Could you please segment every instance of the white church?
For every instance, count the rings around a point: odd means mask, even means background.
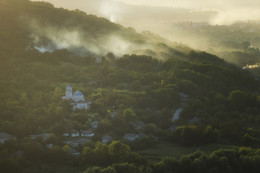
[[[84,94],[82,92],[78,91],[76,91],[73,95],[72,88],[71,86],[67,86],[66,89],[65,95],[66,94],[63,98],[65,100],[71,100],[71,105],[73,106],[73,110],[82,109],[88,110],[90,106],[91,102],[88,101],[88,102],[85,101]]]

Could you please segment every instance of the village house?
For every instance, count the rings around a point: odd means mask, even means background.
[[[116,118],[117,114],[116,110],[115,112],[114,110],[111,114],[111,118]]]
[[[175,125],[173,125],[168,129],[172,132],[174,132],[177,128],[179,126]]]
[[[99,122],[100,121],[95,121],[91,122],[91,125],[93,129],[94,129],[98,128]]]
[[[70,134],[70,135],[72,138],[77,137],[81,136],[80,135],[79,131],[73,129]],[[68,134],[67,132],[66,135]]]
[[[190,98],[190,96],[186,94],[182,93],[180,93],[179,96],[182,103],[186,103]]]
[[[137,134],[132,133],[128,133],[124,135],[123,138],[124,139],[130,141],[134,141],[139,138],[139,135]]]
[[[65,133],[64,132],[63,137],[69,137],[70,135],[70,133]]]
[[[82,130],[81,132],[81,136],[84,137],[93,137],[95,135],[93,131],[90,129],[88,130]]]
[[[148,136],[147,135],[143,133],[139,133],[138,137],[141,138],[147,138]]]
[[[80,156],[80,152],[79,152],[75,150],[70,148],[68,151],[69,155],[77,157]]]
[[[141,130],[144,126],[145,124],[143,122],[139,121],[140,122],[133,122],[131,123],[133,126],[135,130]]]
[[[93,137],[95,135],[92,129],[86,130],[79,130],[81,131],[77,130],[73,129],[73,130],[70,131],[72,132],[67,132],[63,134],[63,137],[69,137],[73,138],[80,137]]]
[[[133,141],[137,140],[138,139],[147,138],[148,136],[146,134],[142,133],[137,134],[135,133],[128,133],[124,135],[123,138],[124,140]]]
[[[176,110],[171,120],[172,120],[172,122],[176,121],[180,119],[180,114],[183,110],[183,108],[180,108]]]
[[[201,120],[197,117],[195,117],[191,119],[190,118],[189,123],[194,124],[201,122],[199,121]]]
[[[79,138],[81,139],[71,140],[64,141],[64,143],[72,147],[75,147],[82,146],[87,143],[89,139],[87,138]]]
[[[17,138],[16,137],[6,133],[1,132],[3,133],[0,133],[0,143],[2,143],[2,144],[6,142],[6,141],[13,140],[17,140]]]
[[[49,138],[52,134],[50,133],[42,133],[44,134],[30,135],[30,136],[32,139],[41,138],[44,140],[42,141],[46,141],[48,137]]]
[[[105,136],[103,136],[102,139],[102,143],[107,144],[111,142],[113,140],[111,136],[107,135]]]
[[[73,95],[72,88],[71,86],[68,86],[66,87],[65,96],[63,96],[64,101],[65,100],[70,100],[71,102],[72,107],[73,105],[73,110],[82,109],[88,110],[90,106],[91,102],[89,101],[86,102],[84,96],[84,94],[80,91],[76,91]]]
[[[46,144],[46,147],[49,149],[53,148],[54,145],[52,144]]]

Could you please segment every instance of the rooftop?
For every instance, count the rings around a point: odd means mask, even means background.
[[[0,139],[7,138],[12,138],[15,137],[11,135],[3,132],[1,132],[0,135]]]

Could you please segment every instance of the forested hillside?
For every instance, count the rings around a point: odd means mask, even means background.
[[[249,72],[226,62],[214,55],[205,52],[195,51],[176,43],[171,43],[151,33],[137,33],[131,28],[127,28],[110,22],[106,19],[86,14],[80,11],[72,11],[54,8],[51,4],[40,2],[32,2],[25,0],[0,0],[0,133],[7,133],[17,139],[0,143],[0,168],[7,172],[44,172],[48,171],[63,172],[112,172],[173,172],[177,170],[183,173],[195,165],[198,172],[210,167],[213,172],[232,170],[236,172],[238,163],[243,163],[238,171],[243,172],[251,164],[255,166],[252,170],[259,170],[259,151],[255,149],[260,146],[260,103],[259,82],[257,78]],[[227,144],[245,148],[224,151],[220,150],[209,155],[200,153],[176,159],[170,158],[151,160],[136,153],[143,149],[155,147],[159,143],[165,142],[186,147],[194,147],[211,144]],[[61,99],[65,94],[65,88],[69,85],[75,90],[81,91],[91,103],[89,110],[73,110],[70,100]],[[137,134],[137,139],[132,141],[125,138],[126,134]],[[81,138],[83,131],[92,130],[91,136]],[[109,135],[113,140],[101,144],[103,137]],[[181,109],[179,117],[176,121],[172,120],[177,109]],[[86,141],[76,146],[70,144],[77,139]],[[200,160],[205,160],[203,167],[198,166]],[[71,137],[74,132],[80,132],[76,138]],[[41,134],[52,134],[45,139]],[[93,122],[98,122],[98,127],[93,127]],[[187,161],[190,167],[183,168]],[[236,163],[232,162],[235,157]],[[224,166],[219,169],[218,165]]]
[[[259,71],[260,51],[260,40],[259,36],[260,30],[260,25],[259,21],[250,21],[244,22],[237,22],[230,25],[210,25],[206,23],[194,23],[190,22],[176,23],[168,32],[170,38],[177,41],[187,44],[195,48],[205,50],[211,53],[215,54],[229,62],[237,65],[241,67],[245,67],[247,65],[253,65],[257,64],[258,65],[250,68],[254,71]],[[248,66],[245,68],[250,69]],[[170,36],[171,34],[175,36]]]

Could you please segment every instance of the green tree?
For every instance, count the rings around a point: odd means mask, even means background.
[[[19,102],[23,105],[27,105],[29,101],[29,100],[27,95],[24,91],[20,96]]]
[[[110,145],[108,146],[109,148],[109,153],[113,155],[124,155],[128,153],[129,151],[130,153],[130,147],[128,145],[121,143],[123,142],[117,141],[112,141]]]
[[[89,168],[85,171],[83,172],[86,173],[101,173],[101,168],[99,167],[93,167]]]
[[[138,169],[134,164],[124,163],[117,163],[112,165],[115,169],[117,172],[118,173],[138,173]]]
[[[108,167],[103,169],[102,168],[101,173],[117,173],[117,172],[114,167]]]
[[[136,114],[132,108],[128,108],[124,110],[124,117],[127,121],[131,121],[135,119],[136,118]]]
[[[61,98],[64,94],[63,90],[59,87],[56,87],[54,93],[54,98],[58,99],[62,99]]]
[[[230,93],[228,97],[229,104],[231,108],[237,110],[242,111],[244,110],[252,104],[252,101],[247,92],[239,90],[235,90],[231,92]]]

